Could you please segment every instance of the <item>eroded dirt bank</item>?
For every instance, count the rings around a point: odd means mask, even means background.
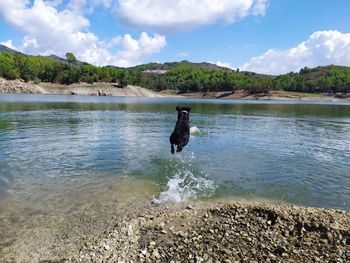
[[[35,94],[45,94],[68,95],[79,95],[102,96],[131,96],[154,97],[162,97],[165,95],[141,87],[129,85],[124,88],[120,88],[114,87],[109,83],[83,84],[62,85],[58,84],[44,83],[37,85],[31,83],[27,83],[20,80],[6,80],[0,77],[0,93],[12,93]]]
[[[118,88],[109,83],[98,83],[92,84],[82,83],[69,85],[65,85],[49,83],[41,83],[38,85],[31,83],[26,83],[20,80],[6,80],[0,77],[0,93],[13,93],[36,94],[76,95],[105,96],[131,96],[154,97],[167,97],[190,98],[217,99],[250,100],[263,100],[286,101],[309,101],[332,102],[350,102],[350,94],[315,94],[281,91],[271,91],[266,93],[250,94],[242,90],[238,90],[234,92],[225,91],[223,92],[206,92],[186,93],[177,95],[172,91],[157,92],[141,87],[129,85],[124,88]]]

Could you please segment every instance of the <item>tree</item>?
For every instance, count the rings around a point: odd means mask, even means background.
[[[127,80],[128,76],[127,71],[124,71],[124,70],[120,72],[118,78],[119,83],[121,87],[126,87],[128,84]]]
[[[77,60],[74,54],[70,52],[67,52],[66,54],[66,58],[69,64],[71,64],[76,65],[77,61]]]
[[[59,65],[55,62],[49,62],[44,65],[44,69],[42,73],[39,77],[42,81],[47,82],[53,82],[57,81],[57,77],[59,70]]]
[[[2,52],[0,54],[0,76],[2,76],[7,79],[13,79],[18,78],[19,75],[17,70],[16,69],[15,65],[14,56],[8,53]]]

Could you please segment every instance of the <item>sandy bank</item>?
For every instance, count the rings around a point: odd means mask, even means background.
[[[104,83],[102,84],[86,85],[70,85],[63,88],[60,86],[55,87],[54,85],[49,86],[51,87],[46,88],[46,92],[51,94],[68,95],[79,95],[102,96],[130,96],[153,97],[163,97],[164,95],[141,87],[129,85],[124,88],[118,88],[112,87],[110,84]]]
[[[267,93],[253,94],[249,94],[242,90],[235,91],[234,93],[230,92],[202,92],[188,93],[177,95],[172,91],[157,92],[141,87],[129,85],[124,88],[113,87],[110,83],[98,83],[92,84],[82,83],[69,85],[65,85],[49,83],[41,83],[38,85],[31,83],[26,83],[20,80],[6,80],[0,77],[0,93],[13,93],[36,94],[78,95],[103,96],[131,96],[154,97],[166,97],[211,99],[258,100],[291,101],[310,101],[333,102],[350,102],[350,94],[343,95],[339,94],[334,95],[330,94],[316,94],[281,91],[272,91]]]
[[[350,212],[293,206],[262,203],[230,202],[224,202],[196,203],[190,206],[154,207],[150,206],[146,211],[126,214],[124,219],[116,223],[114,228],[106,232],[102,238],[84,246],[77,257],[71,260],[75,262],[220,262],[350,262]]]
[[[225,99],[230,100],[228,99],[243,100],[265,100],[288,101],[310,101],[339,102],[343,101],[350,102],[350,93],[343,96],[339,94],[334,95],[320,94],[315,94],[295,92],[281,91],[271,91],[267,93],[250,94],[242,90],[239,90],[233,93],[229,91],[227,92],[200,92],[181,94],[185,97],[192,98],[217,99]]]
[[[69,95],[79,95],[102,96],[131,96],[154,97],[164,97],[165,95],[141,87],[129,85],[124,88],[118,88],[114,87],[109,83],[103,83],[89,84],[83,83],[79,84],[65,85],[46,83],[41,83],[40,85],[36,85],[32,83],[27,83],[20,80],[6,80],[0,77],[0,93],[13,93],[36,94],[46,94]]]
[[[34,94],[41,94],[46,93],[46,90],[40,86],[28,83],[18,80],[6,80],[0,77],[0,93],[15,93]]]

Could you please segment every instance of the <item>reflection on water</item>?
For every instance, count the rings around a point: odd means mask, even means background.
[[[193,197],[264,198],[314,206],[350,209],[350,105],[335,104],[252,102],[151,98],[132,98],[26,95],[0,95],[0,248],[3,254],[16,254],[20,250],[25,254],[39,247],[45,247],[52,252],[45,243],[55,247],[56,255],[63,255],[70,243],[73,251],[79,242],[73,238],[86,235],[94,229],[96,233],[105,227],[109,218],[126,208],[135,207],[154,200],[161,202],[186,200]],[[180,155],[171,155],[168,137],[174,127],[176,119],[175,105],[192,105],[191,126],[196,126],[199,131],[192,136],[188,145]],[[41,258],[48,252],[44,249],[34,254]],[[63,240],[60,247],[57,240]],[[74,235],[80,231],[82,235]]]

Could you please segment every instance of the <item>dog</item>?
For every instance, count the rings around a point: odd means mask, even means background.
[[[177,145],[176,153],[177,152],[181,152],[182,150],[188,143],[190,135],[189,118],[189,112],[191,111],[191,107],[181,107],[177,106],[176,109],[178,112],[178,118],[176,123],[175,128],[170,137],[171,151],[173,155],[175,150],[173,145]]]

